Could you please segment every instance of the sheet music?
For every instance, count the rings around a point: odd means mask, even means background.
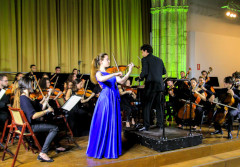
[[[75,95],[71,96],[69,100],[62,106],[62,108],[68,111],[69,111],[80,101],[81,97],[81,96],[80,96]]]
[[[3,89],[0,91],[0,101],[1,99],[2,98],[6,91],[7,90]]]

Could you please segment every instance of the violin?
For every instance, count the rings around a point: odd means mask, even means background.
[[[106,72],[110,73],[114,73],[119,71],[123,72],[123,71],[127,70],[128,66],[126,65],[122,65],[118,66],[118,68],[114,66],[112,67],[107,68],[106,71]],[[141,67],[139,66],[133,66],[138,69]]]
[[[4,89],[6,90],[5,94],[8,95],[12,94],[12,87],[14,86],[11,85],[6,88]]]
[[[86,90],[86,95],[85,93],[85,89],[83,88],[79,89],[76,93],[76,95],[78,95],[82,96],[85,94],[86,98],[87,97],[90,97],[93,92],[90,90]]]
[[[53,92],[56,97],[59,93],[60,92],[62,91],[58,88],[54,88],[53,86],[48,87],[51,89],[53,89],[52,94]],[[63,98],[63,93],[59,96],[57,97],[59,98]]]

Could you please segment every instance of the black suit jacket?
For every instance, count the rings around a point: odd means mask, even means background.
[[[159,58],[150,54],[146,57],[142,58],[142,70],[140,76],[141,80],[145,78],[145,89],[149,89],[152,91],[163,91],[164,89],[162,75],[166,74],[166,69],[165,69],[163,61]]]

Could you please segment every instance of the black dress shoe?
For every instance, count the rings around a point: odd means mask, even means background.
[[[148,128],[144,127],[143,126],[140,130],[139,128],[139,131],[148,131]]]
[[[43,159],[40,155],[38,155],[37,160],[40,160],[42,162],[52,162],[55,161],[51,158],[48,160]]]
[[[228,139],[232,139],[233,137],[230,131],[228,134]]]
[[[223,131],[221,130],[216,130],[216,131],[211,133],[211,135],[219,134],[223,134]]]

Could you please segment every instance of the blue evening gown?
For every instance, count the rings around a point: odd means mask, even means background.
[[[122,152],[122,145],[121,134],[122,126],[120,108],[120,98],[119,91],[116,84],[116,77],[113,77],[108,80],[104,82],[99,82],[99,83],[103,89],[100,94],[96,104],[93,116],[90,129],[88,145],[86,153],[88,157],[92,157],[100,159],[104,157],[109,159],[112,158],[117,158]],[[109,75],[109,73],[105,72],[100,72],[104,75]]]

